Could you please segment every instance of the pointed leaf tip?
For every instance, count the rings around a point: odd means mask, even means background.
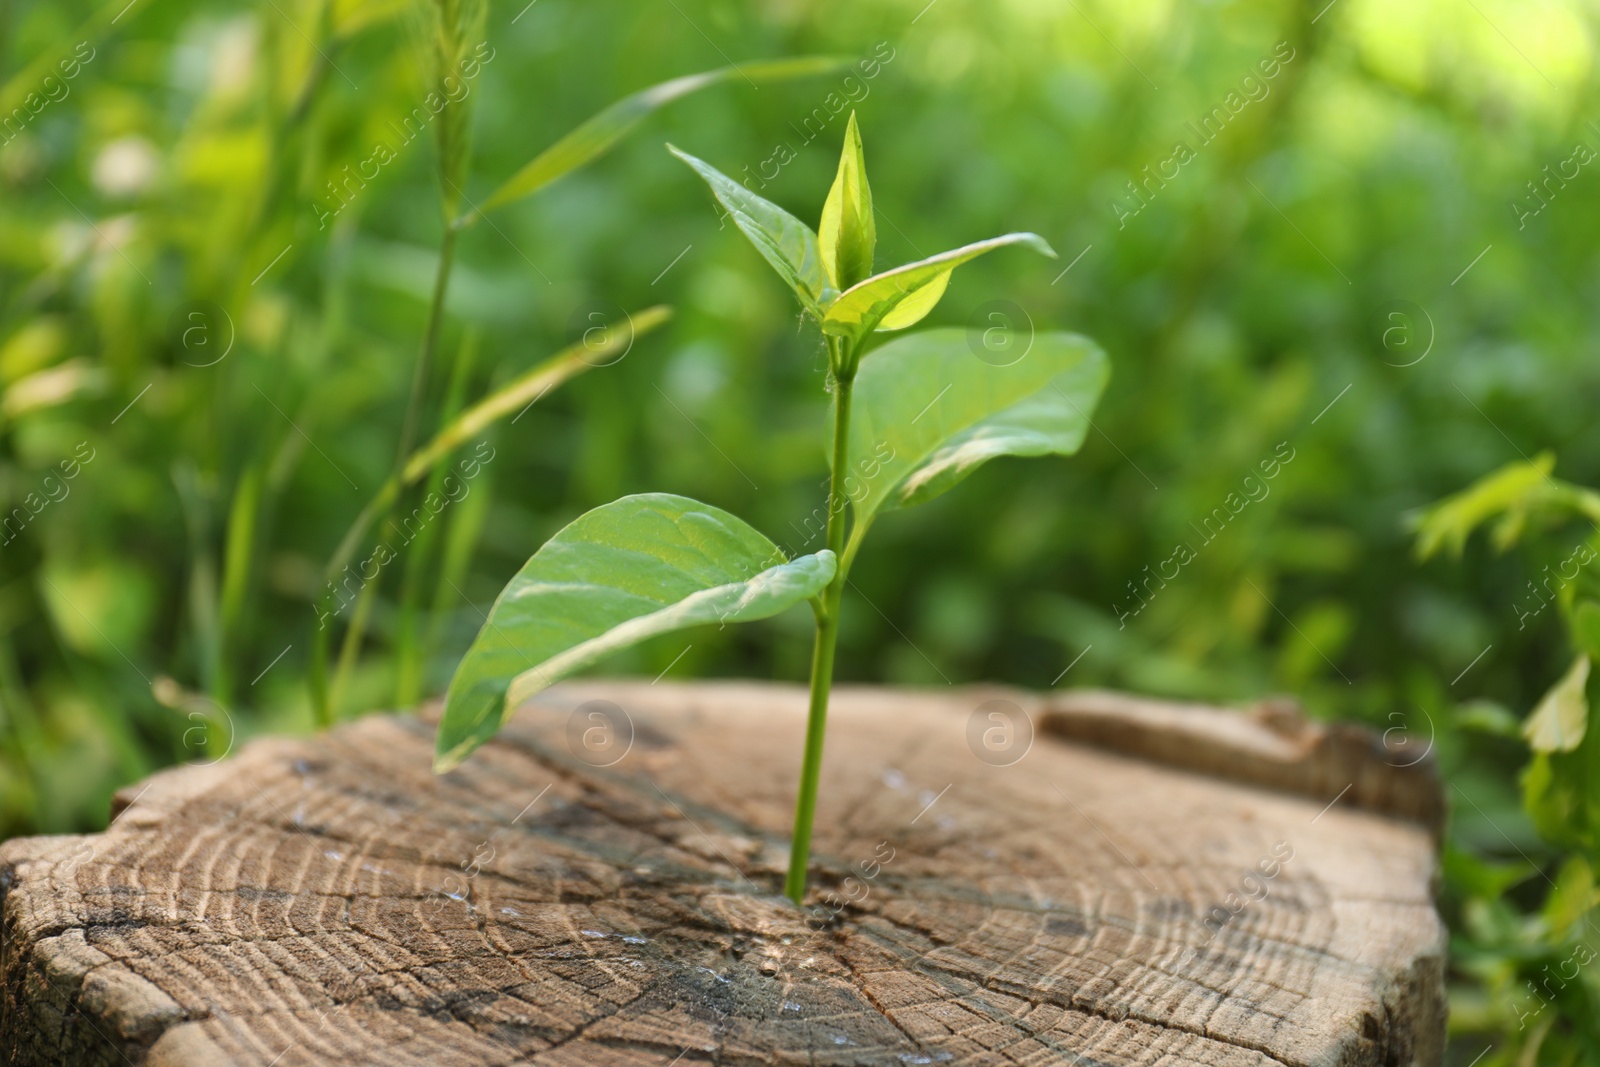
[[[855,112],[852,111],[846,130],[837,173],[824,205],[819,225],[818,239],[822,261],[832,287],[841,291],[871,276],[876,236],[871,192],[866,173],[863,148]]]
[[[858,531],[867,530],[878,511],[923,503],[952,487],[981,465],[998,456],[1070,455],[1080,448],[1110,372],[1104,352],[1084,336],[1048,331],[1033,336],[1026,357],[1011,365],[995,366],[975,357],[967,330],[935,329],[889,341],[863,360],[854,387],[849,468],[878,471],[854,505]],[[887,444],[891,459],[874,459]]]

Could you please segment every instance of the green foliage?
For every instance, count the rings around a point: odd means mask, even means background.
[[[574,376],[621,358],[636,340],[664,324],[672,316],[669,308],[657,305],[626,316],[626,321],[612,322],[585,332],[585,336],[490,394],[443,426],[432,441],[408,458],[401,472],[405,483],[415,483],[454,450],[513,412],[519,412]]]
[[[817,457],[827,363],[736,238],[656,142],[687,145],[753,191],[816,223],[852,109],[871,134],[877,270],[1010,228],[1044,234],[1061,261],[998,254],[970,262],[924,324],[989,329],[997,298],[1098,339],[1119,363],[1073,463],[998,463],[939,498],[874,524],[845,592],[878,606],[845,611],[836,673],[861,682],[1097,686],[1235,704],[1292,692],[1316,715],[1405,728],[1419,750],[1431,736],[1455,808],[1443,890],[1452,933],[1452,1064],[1557,1064],[1599,1013],[1553,999],[1571,952],[1545,939],[1543,901],[1571,850],[1542,838],[1522,807],[1523,721],[1584,647],[1585,605],[1592,522],[1536,507],[1516,553],[1475,538],[1419,567],[1397,515],[1551,449],[1571,482],[1600,486],[1593,287],[1596,168],[1556,181],[1577,143],[1594,145],[1595,11],[1576,0],[1541,5],[1267,1],[1243,6],[861,2],[693,6],[599,1],[491,5],[475,79],[464,220],[538,153],[617,101],[689,73],[808,52],[856,57],[835,73],[752,86],[736,75],[660,109],[587,165],[463,229],[411,456],[437,433],[468,333],[479,339],[460,394],[464,412],[578,340],[573,313],[674,304],[678,313],[618,362],[584,372],[483,429],[497,456],[468,481],[456,456],[439,462],[444,507],[412,544],[376,523],[403,556],[381,571],[342,709],[389,708],[400,688],[404,571],[438,528],[416,576],[419,693],[441,695],[494,597],[540,543],[589,508],[649,488],[717,502],[801,555],[823,548]],[[0,835],[103,827],[111,790],[170,762],[211,757],[255,734],[309,729],[310,641],[330,556],[364,503],[390,478],[442,242],[436,131],[420,118],[431,65],[398,0],[266,5],[18,0],[0,6],[0,116],[32,101],[40,112],[0,135],[0,578]],[[705,628],[670,674],[804,678],[810,663],[799,611],[751,627]],[[666,637],[617,654],[606,668],[655,678],[692,639]],[[207,750],[186,715],[201,705],[231,727]],[[1252,491],[1256,497],[1210,540],[1193,528]],[[1465,857],[1510,885],[1481,891],[1460,880]],[[394,518],[409,530],[430,489],[424,474]],[[1164,587],[1155,576],[1182,542],[1198,551]],[[1268,481],[1259,468],[1281,442],[1295,458]],[[1134,582],[1149,606],[1119,622]]]
[[[1590,599],[1579,600],[1572,613],[1571,626],[1573,641],[1583,655],[1590,661],[1600,659],[1600,602]]]
[[[921,321],[936,305],[943,295],[955,268],[992,250],[1014,244],[1022,244],[1054,259],[1055,253],[1043,239],[1032,233],[1012,233],[971,244],[867,278],[842,293],[827,308],[821,325],[825,333],[842,338],[850,345],[859,345],[873,330],[900,330]]]
[[[829,284],[870,268],[876,231],[857,128],[852,117],[835,184],[824,206],[822,224],[829,243],[825,245],[811,229],[783,209],[752,192],[707,163],[669,145],[669,149],[699,173],[748,239],[800,299],[803,309],[819,319],[824,333],[842,341],[845,362],[832,364],[835,371],[851,376],[863,342],[873,330],[899,330],[915,324],[929,313],[943,295],[955,267],[1005,245],[1022,244],[1053,258],[1056,253],[1037,234],[1013,233],[972,244],[857,281],[842,293]],[[830,210],[840,213],[838,222],[830,218]],[[846,189],[851,203],[846,211]]]
[[[863,361],[854,383],[848,472],[859,487],[849,489],[855,521],[846,560],[851,560],[862,536],[880,510],[923,503],[952,488],[980,465],[999,456],[1071,455],[1078,450],[1088,429],[1088,421],[1110,374],[1105,354],[1089,339],[1066,333],[1037,334],[1026,356],[1004,367],[975,359],[968,331],[943,328],[905,337],[875,349]]]
[[[744,234],[821,324],[827,339],[833,394],[826,550],[750,577],[777,549],[730,515],[681,497],[630,497],[590,512],[541,548],[501,595],[452,682],[439,732],[436,769],[447,771],[494,734],[517,704],[561,676],[655,635],[703,622],[758,621],[802,599],[811,599],[817,626],[811,681],[811,705],[786,892],[798,904],[803,899],[843,587],[860,542],[880,508],[921,503],[949,489],[979,465],[1000,455],[1070,454],[1078,449],[1108,374],[1105,355],[1088,340],[1065,334],[1043,335],[1011,367],[979,361],[962,331],[935,331],[881,348],[860,375],[863,339],[897,307],[919,306],[907,326],[931,310],[955,266],[1003,244],[1026,241],[1048,254],[1050,248],[1034,235],[1010,235],[860,281],[841,294],[832,286],[870,273],[876,228],[859,130],[853,114],[847,126],[837,177],[823,208],[822,239],[793,216],[693,156],[667,146],[702,176]],[[662,538],[662,514],[678,527],[663,540],[674,567],[681,566],[674,536],[688,540],[711,571],[673,582],[662,575],[659,561],[640,557]],[[719,530],[736,524],[744,545],[700,532],[709,518]],[[846,549],[844,515],[847,497],[854,517]],[[849,488],[866,481],[865,494]]]
[[[611,654],[658,635],[708,623],[744,622],[766,618],[819,593],[835,575],[835,557],[826,551],[788,562],[779,548],[736,516],[689,499],[663,493],[629,496],[587,512],[547,541],[502,591],[451,682],[437,736],[436,771],[448,771],[496,733],[511,710],[548,685]]]
[[[856,113],[851,111],[837,173],[823,206],[818,232],[819,251],[831,287],[835,290],[844,290],[871,275],[876,241],[876,224]]]
[[[481,35],[487,12],[486,0],[431,0],[424,52],[432,59],[428,106],[435,114],[441,204],[444,227],[421,349],[415,364],[409,399],[400,432],[395,471],[347,531],[326,568],[329,588],[339,581],[359,541],[375,522],[383,525],[408,488],[425,473],[431,474],[429,500],[437,497],[438,465],[466,435],[508,413],[516,397],[531,385],[543,385],[530,402],[618,347],[625,354],[637,332],[631,322],[625,331],[608,324],[599,343],[591,343],[592,328],[585,330],[576,352],[569,349],[548,368],[536,368],[516,384],[483,401],[455,423],[442,429],[432,446],[409,458],[444,319],[458,231],[467,221],[458,213],[469,171],[468,148],[471,113],[465,94],[458,102],[450,86],[460,87],[476,68],[486,42],[471,43]],[[735,75],[780,79],[826,71],[837,64],[826,60],[802,59],[755,66],[749,71],[733,68],[680,78],[629,97],[585,123],[514,175],[483,210],[522,198],[601,155],[658,106]],[[326,725],[340,712],[346,682],[360,654],[378,586],[365,575],[329,687],[327,671],[331,635],[324,610],[312,638],[311,700],[317,722]],[[418,609],[416,581],[426,567],[437,533],[416,540],[404,571],[397,654],[401,661],[395,695],[398,704],[416,700]],[[646,312],[646,330],[661,322],[665,313]],[[224,610],[221,622],[225,632],[236,618]]]
[[[1554,456],[1546,454],[1531,462],[1508,465],[1416,515],[1418,554],[1425,558],[1445,547],[1459,557],[1475,529],[1492,524],[1491,540],[1499,551],[1509,550],[1535,526],[1554,528],[1575,517],[1591,524],[1590,533],[1541,584],[1563,615],[1576,656],[1520,726],[1530,756],[1520,776],[1521,809],[1548,855],[1537,872],[1548,889],[1537,916],[1522,916],[1514,891],[1527,881],[1529,870],[1512,868],[1502,877],[1491,877],[1463,853],[1445,869],[1453,892],[1464,897],[1465,944],[1459,952],[1465,968],[1504,990],[1499,1012],[1487,1020],[1506,1031],[1505,1060],[1515,1053],[1521,1062],[1568,1063],[1594,1055],[1600,1038],[1594,1026],[1600,1007],[1600,981],[1584,968],[1595,956],[1597,895],[1593,870],[1600,861],[1600,727],[1591,722],[1597,706],[1591,667],[1600,608],[1595,599],[1600,583],[1587,567],[1596,559],[1600,528],[1594,528],[1600,494],[1553,478]],[[1514,987],[1518,978],[1533,992],[1532,1002]],[[1529,1026],[1553,1002],[1558,1010]]]
[[[1538,753],[1569,752],[1578,747],[1584,738],[1589,712],[1584,691],[1589,677],[1590,661],[1587,655],[1580,654],[1566,674],[1549,691],[1526,722],[1523,732],[1531,748]]]
[[[734,222],[801,301],[803,307],[815,317],[821,318],[821,307],[828,287],[816,233],[794,216],[752,192],[703,161],[668,144],[668,148],[700,174]]]
[[[331,578],[345,567],[376,519],[396,502],[402,491],[438,470],[460,448],[507,416],[523,410],[571,378],[621,357],[637,338],[654,330],[670,319],[671,309],[658,305],[628,316],[625,322],[608,323],[585,336],[491,393],[463,412],[450,418],[429,442],[412,453],[366,505],[335,550],[327,569]]]
[[[755,83],[818,75],[835,70],[843,64],[840,60],[821,57],[804,57],[796,59],[741,64],[676,78],[625,97],[591,117],[529,161],[487,198],[470,220],[528,196],[598,157],[616,144],[652,112],[699,89],[738,79]]]
[[[1433,505],[1413,520],[1417,531],[1417,555],[1425,561],[1443,548],[1459,558],[1472,531],[1492,519],[1498,518],[1490,537],[1499,551],[1508,550],[1522,536],[1531,517],[1550,514],[1564,515],[1572,510],[1600,523],[1600,494],[1570,484],[1555,482],[1551,477],[1555,464],[1554,454],[1544,453],[1531,462],[1511,463],[1459,493]]]
[[[426,41],[423,51],[430,61],[427,71],[427,89],[438,98],[449,99],[451,85],[458,82],[475,59],[474,50],[483,41],[488,12],[488,0],[430,0],[425,8],[423,35]],[[457,216],[470,164],[470,140],[475,99],[469,94],[453,105],[442,107],[432,125],[436,141],[442,217],[447,224]]]

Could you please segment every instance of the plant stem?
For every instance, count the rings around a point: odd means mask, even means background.
[[[391,514],[403,486],[402,473],[414,439],[429,373],[440,335],[458,228],[447,216],[423,343],[415,368],[392,477],[380,492],[379,499],[393,486],[394,494],[380,508],[379,526]],[[352,618],[332,682],[332,694],[340,694],[363,638],[368,613],[358,610]],[[319,722],[331,722],[338,712],[336,697],[330,695],[325,671],[313,670],[311,676],[313,710]],[[320,652],[326,664],[327,642],[332,636],[319,633],[313,636],[314,653]],[[348,534],[335,557],[335,563],[356,546]],[[362,599],[376,594],[374,586],[380,578],[374,577],[362,590]],[[358,527],[368,516],[365,510],[357,522]],[[329,567],[335,574],[339,567]],[[319,638],[324,644],[316,648]]]
[[[835,553],[838,568],[832,581],[822,593],[822,605],[817,614],[806,738],[796,805],[790,861],[784,893],[798,905],[802,902],[806,889],[809,853],[825,738],[827,711],[833,671],[843,585],[846,578],[842,555],[845,542],[845,475],[847,470],[850,411],[854,375],[835,378],[833,448],[830,475],[827,534],[827,547]],[[842,366],[843,360],[833,360],[835,367]]]
[[[328,688],[328,668],[330,637],[328,631],[328,620],[320,617],[318,628],[313,632],[308,677],[314,725],[321,731],[333,726],[333,719]]]
[[[447,218],[440,249],[440,254],[422,349],[415,367],[407,409],[395,462],[396,474],[402,469],[412,447],[427,380],[438,344],[444,313],[444,307],[453,261],[458,228]]]
[[[398,620],[395,639],[396,685],[394,702],[397,709],[414,706],[421,695],[426,657],[420,640],[421,582],[439,536],[441,523],[429,523],[416,535],[402,572]],[[457,352],[439,419],[441,431],[460,410],[476,344],[470,330]],[[424,502],[443,490],[448,474],[448,463],[440,462],[430,470],[423,496]],[[441,459],[448,460],[448,452]]]
[[[370,619],[379,583],[381,573],[363,585],[357,597],[351,620],[337,660],[326,712],[330,719],[336,719],[340,715],[346,685],[359,657],[362,639]]]

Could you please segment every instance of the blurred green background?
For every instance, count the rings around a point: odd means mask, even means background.
[[[879,215],[879,268],[1011,229],[1043,233],[1062,259],[1000,253],[964,268],[928,324],[988,327],[994,300],[1011,300],[1036,327],[1084,331],[1111,353],[1114,378],[1083,453],[1072,460],[1002,461],[931,505],[886,518],[853,572],[837,677],[901,684],[1099,685],[1231,703],[1293,693],[1317,716],[1363,720],[1435,751],[1455,805],[1444,906],[1454,928],[1461,1062],[1600,1062],[1592,973],[1535,1015],[1526,980],[1577,936],[1549,917],[1543,873],[1569,861],[1521,814],[1517,775],[1529,755],[1512,730],[1466,728],[1523,717],[1567,665],[1571,648],[1556,611],[1528,614],[1529,582],[1583,539],[1580,524],[1503,555],[1474,539],[1462,559],[1416,562],[1405,516],[1506,463],[1553,451],[1561,478],[1600,483],[1597,227],[1596,5],[1590,0],[1462,0],[1162,3],[1155,0],[539,1],[493,5],[481,33],[491,53],[470,85],[467,203],[476,202],[553,140],[616,98],[681,74],[762,58],[820,54],[876,60],[876,70],[751,85],[736,77],[665,107],[601,160],[462,232],[424,423],[438,425],[451,375],[470,402],[576,340],[591,313],[672,304],[673,321],[480,436],[493,455],[437,521],[411,584],[428,610],[423,691],[440,693],[496,592],[541,541],[582,511],[632,491],[676,491],[733,510],[794,551],[820,546],[803,521],[823,500],[824,357],[818,332],[663,142],[671,140],[812,221],[832,178],[848,105],[859,112]],[[266,3],[0,1],[0,496],[0,836],[103,826],[110,791],[174,761],[210,758],[251,733],[312,728],[307,681],[323,567],[392,466],[443,232],[434,134],[403,144],[393,128],[428,92],[424,19],[400,0],[270,0]],[[665,639],[611,663],[608,672],[804,679],[812,620],[799,610],[766,624]],[[394,705],[401,565],[385,571],[339,715]],[[377,142],[401,145],[339,212],[328,183],[371,161]],[[1137,613],[1132,591],[1183,542],[1198,551]],[[1197,532],[1209,514],[1253,492],[1212,541]],[[1288,457],[1264,492],[1246,482],[1264,460]],[[1587,915],[1593,877],[1568,902]]]

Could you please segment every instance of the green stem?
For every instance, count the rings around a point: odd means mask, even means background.
[[[318,729],[326,729],[334,725],[328,688],[328,666],[331,636],[328,619],[319,618],[319,625],[312,635],[310,663],[308,678],[311,695],[313,720]]]
[[[421,619],[422,578],[432,557],[443,521],[427,525],[416,537],[402,574],[395,644],[396,676],[395,708],[409,708],[419,699],[424,681],[426,661],[421,642]],[[444,401],[439,416],[439,430],[443,430],[458,413],[462,405],[476,350],[476,335],[469,330],[456,352]],[[441,461],[430,471],[423,498],[427,499],[443,490],[449,469],[447,463]]]
[[[442,242],[422,348],[415,367],[393,474],[375,499],[357,520],[357,528],[379,515],[379,527],[390,516],[403,488],[402,478],[406,460],[412,448],[430,369],[438,345],[458,229],[447,221]],[[364,635],[369,614],[358,607],[352,618],[332,681],[332,694],[341,694]],[[330,696],[325,672],[314,670],[311,675],[313,709],[320,721],[330,721],[338,712],[337,696]],[[354,528],[336,553],[335,563],[354,550]],[[361,598],[364,604],[376,595],[376,576],[362,590]],[[326,656],[326,644],[320,650]],[[378,504],[387,495],[388,501]]]
[[[454,224],[447,222],[441,244],[440,254],[422,349],[415,367],[407,409],[395,463],[396,475],[400,472],[411,450],[420,414],[426,383],[437,348],[443,320],[445,299],[451,273],[458,230]]]
[[[372,612],[381,573],[364,584],[357,596],[351,619],[337,662],[325,715],[331,720],[339,717],[343,706],[345,689],[360,653],[361,642]]]
[[[826,718],[834,664],[839,621],[839,611],[846,574],[843,564],[846,500],[844,482],[846,471],[853,376],[836,378],[834,396],[834,429],[828,505],[827,546],[838,560],[836,574],[821,596],[814,647],[806,740],[798,790],[790,860],[784,893],[798,905],[805,896],[810,846],[826,731]],[[834,367],[841,367],[845,361],[835,358]]]

